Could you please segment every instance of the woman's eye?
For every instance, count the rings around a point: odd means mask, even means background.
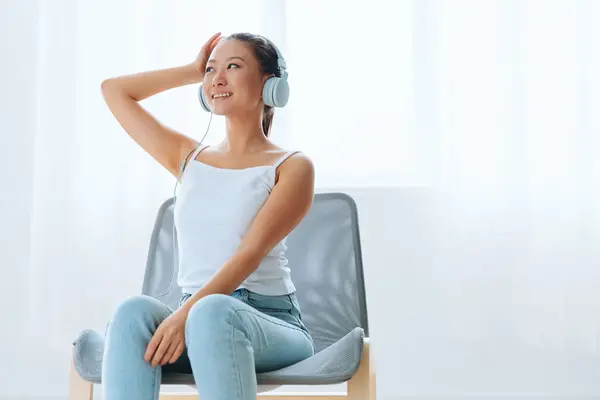
[[[230,63],[228,66],[228,67],[233,65],[237,68],[239,68],[239,65],[238,65],[234,63]],[[211,71],[209,70],[213,68],[211,67],[207,67],[205,71],[205,73],[207,73]]]

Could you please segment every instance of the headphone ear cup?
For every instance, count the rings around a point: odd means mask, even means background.
[[[287,104],[289,97],[289,85],[286,79],[278,77],[270,77],[265,83],[263,87],[263,101],[267,106],[276,107],[283,107]]]
[[[203,87],[204,86],[200,85],[198,95],[200,103],[203,109],[208,112],[212,112],[211,111],[210,105],[205,96],[203,91]]]

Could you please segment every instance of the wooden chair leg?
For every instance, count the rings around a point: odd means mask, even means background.
[[[362,358],[358,369],[355,375],[348,381],[347,386],[348,400],[376,400],[376,379],[375,364],[373,352],[373,347],[369,337],[365,339]]]
[[[75,367],[74,360],[74,353],[71,358],[71,363],[69,379],[69,400],[93,400],[93,383],[87,381],[82,378],[77,371]]]

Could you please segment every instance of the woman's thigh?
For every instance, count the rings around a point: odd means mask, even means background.
[[[265,296],[250,292],[247,301],[239,300],[238,305],[238,314],[241,321],[246,328],[254,351],[255,366],[258,373],[282,368],[303,360],[315,354],[312,340],[308,332],[303,329],[303,325],[287,307],[289,296]]]
[[[288,302],[282,300],[286,297],[274,296],[253,297],[251,291],[249,298],[244,290],[238,290],[230,296],[220,295],[212,295],[200,300],[192,308],[188,317],[188,326],[186,330],[189,335],[197,335],[197,339],[205,341],[210,348],[203,350],[203,355],[209,357],[206,361],[210,362],[210,356],[214,351],[214,357],[219,357],[219,346],[230,346],[234,344],[222,333],[231,330],[242,332],[252,349],[256,373],[278,369],[295,363],[311,356],[314,352],[313,344],[309,334],[301,328],[274,315],[268,315],[272,312],[276,315],[284,313],[288,306]],[[178,360],[179,364],[175,368],[183,369],[188,368],[189,364],[189,360]],[[181,358],[188,358],[187,350]],[[186,341],[196,339],[190,336]]]

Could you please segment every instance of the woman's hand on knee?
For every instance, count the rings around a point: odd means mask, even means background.
[[[180,308],[174,312],[159,325],[147,347],[144,357],[145,361],[151,363],[152,367],[159,365],[163,365],[167,363],[174,363],[181,355],[185,349],[185,328],[188,312],[186,308]]]

